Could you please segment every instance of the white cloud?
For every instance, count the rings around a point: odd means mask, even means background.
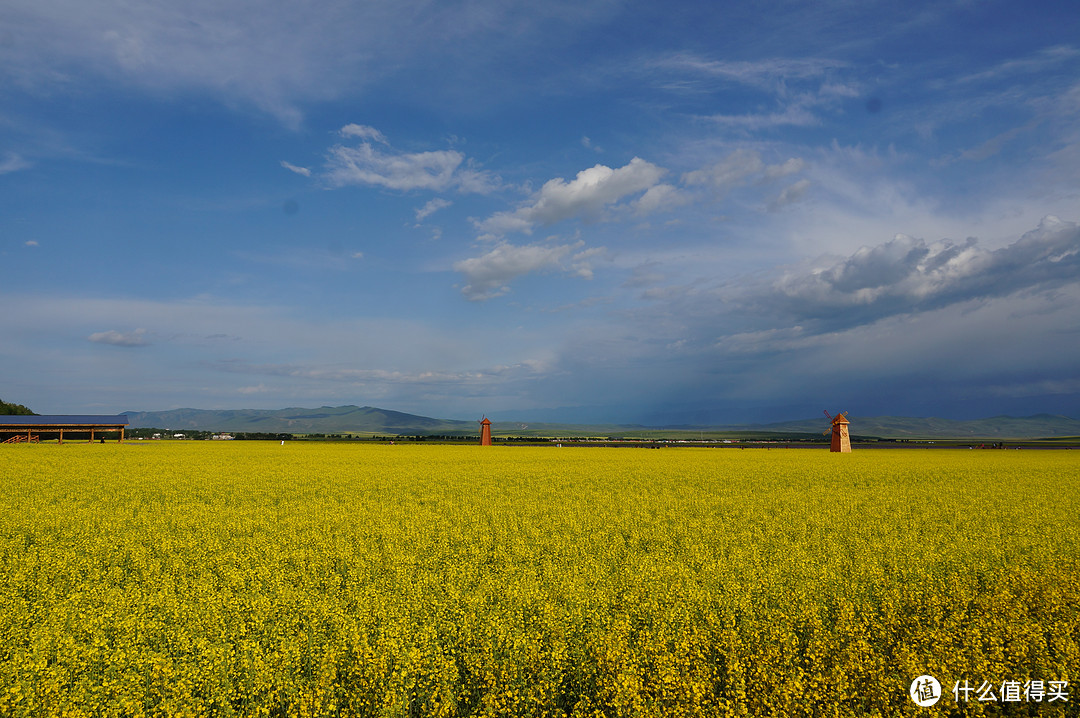
[[[338,134],[344,137],[348,137],[371,140],[384,144],[389,144],[385,136],[380,131],[375,128],[368,126],[351,123],[342,127]]]
[[[763,179],[767,181],[771,181],[782,178],[801,171],[804,166],[804,161],[800,158],[790,158],[782,164],[776,165],[772,165],[765,167],[763,174]]]
[[[773,212],[778,211],[784,207],[799,201],[804,196],[811,185],[810,179],[802,179],[789,186],[784,188],[777,197],[770,202],[767,207],[768,211]]]
[[[404,154],[389,154],[378,152],[367,142],[357,147],[334,146],[330,150],[327,177],[334,186],[343,186],[356,184],[382,186],[392,189],[401,190],[425,189],[439,191],[449,188],[453,183],[455,171],[461,164],[465,157],[457,151],[441,151]]]
[[[804,106],[797,104],[786,106],[783,111],[760,114],[752,114],[732,115],[718,114],[710,115],[708,119],[721,125],[749,130],[758,130],[786,126],[809,127],[820,123],[820,119]]]
[[[668,278],[666,274],[661,271],[662,264],[655,260],[650,260],[632,268],[631,275],[623,284],[624,287],[631,288],[644,288],[658,284]]]
[[[1075,58],[1080,52],[1077,48],[1063,45],[1059,45],[1041,49],[1033,55],[1024,58],[1007,60],[985,70],[958,78],[956,83],[974,83],[988,81],[997,81],[1003,78],[1019,75],[1030,76],[1045,73],[1051,68]]]
[[[581,143],[584,148],[590,149],[598,153],[602,153],[603,149],[600,147],[595,145],[591,139],[587,136],[583,136],[581,139]]]
[[[688,185],[711,185],[725,191],[742,184],[749,178],[759,173],[764,169],[764,164],[758,152],[752,150],[738,149],[722,160],[708,167],[699,170],[695,170],[684,174],[681,181]]]
[[[680,94],[696,93],[710,96],[720,92],[731,92],[731,85],[737,85],[768,98],[776,110],[738,114],[718,113],[705,118],[725,127],[749,132],[785,126],[806,127],[820,124],[822,120],[817,111],[822,108],[835,107],[838,103],[859,95],[861,91],[857,83],[847,82],[836,78],[852,72],[848,63],[826,58],[765,58],[748,61],[717,60],[691,53],[679,53],[635,65],[635,70],[647,77],[653,77],[660,88]],[[770,106],[755,101],[754,107]]]
[[[526,7],[490,0],[452,0],[435,4],[420,0],[345,2],[337,0],[228,2],[205,0],[125,2],[114,0],[11,0],[0,4],[0,27],[5,31],[0,46],[0,67],[5,77],[36,93],[78,87],[81,93],[104,82],[130,86],[157,94],[209,93],[227,106],[255,106],[295,128],[303,122],[302,106],[360,92],[387,77],[421,71],[429,78],[436,62],[450,73],[489,70],[506,53],[515,53],[535,37],[548,37],[556,23],[559,28],[584,26],[609,12],[610,0],[554,1]]]
[[[9,3],[0,13],[0,20],[12,41],[0,43],[0,61],[22,85],[40,91],[73,85],[90,86],[96,81],[123,83],[156,92],[210,91],[228,105],[250,104],[272,114],[291,126],[298,126],[302,118],[297,102],[335,97],[346,84],[340,77],[353,77],[366,63],[363,55],[348,49],[359,27],[365,42],[377,42],[376,28],[368,28],[354,21],[375,13],[338,8],[325,1],[297,6],[284,3],[262,3],[256,8],[247,3],[225,4],[195,0],[186,3],[47,0]],[[348,71],[329,72],[336,66]]]
[[[479,169],[473,159],[467,159],[465,166],[458,169],[455,176],[455,186],[459,192],[469,194],[488,194],[500,189],[502,185],[502,180],[498,175],[488,171]]]
[[[656,68],[727,80],[745,85],[774,90],[778,81],[806,80],[823,77],[828,73],[845,67],[846,63],[834,60],[819,58],[768,58],[751,61],[721,61],[713,60],[690,53],[681,53],[653,61]]]
[[[416,220],[418,223],[422,221],[432,214],[442,209],[449,207],[453,204],[451,201],[441,198],[436,198],[429,201],[421,208],[415,210]]]
[[[691,201],[691,197],[671,184],[657,184],[650,188],[639,198],[632,203],[635,213],[639,215],[645,215],[672,209],[686,204]]]
[[[707,167],[685,173],[682,177],[683,183],[689,186],[710,186],[723,193],[753,181],[764,184],[780,179],[799,172],[804,168],[804,161],[800,158],[790,158],[779,165],[766,165],[757,151],[741,148],[736,150],[723,159]]]
[[[38,241],[34,240],[29,240],[24,243],[24,246],[31,247],[35,247],[39,246],[39,245]]]
[[[146,330],[141,328],[129,332],[123,332],[112,330],[94,333],[87,337],[89,341],[93,342],[125,347],[137,347],[149,345],[146,339]]]
[[[588,280],[593,276],[590,260],[603,252],[602,247],[581,251],[585,243],[580,241],[574,244],[552,245],[535,244],[518,246],[502,242],[483,255],[455,262],[453,268],[464,275],[468,283],[463,287],[462,292],[469,300],[478,301],[501,296],[509,291],[509,282],[518,277],[532,273],[549,270],[563,270]]]
[[[466,193],[487,193],[499,187],[499,179],[490,173],[476,168],[462,153],[452,150],[405,153],[394,150],[383,135],[373,128],[359,125],[346,125],[341,132],[345,136],[372,139],[387,147],[380,149],[365,141],[358,146],[335,145],[328,150],[325,177],[332,186],[364,185],[379,186],[402,191],[419,190],[442,191],[453,188]]]
[[[0,175],[6,174],[26,169],[32,166],[30,162],[26,160],[19,155],[10,152],[0,163]]]
[[[529,202],[512,212],[500,212],[476,224],[479,230],[498,237],[510,231],[530,232],[537,225],[548,225],[574,217],[590,220],[599,220],[605,208],[616,204],[625,198],[656,186],[666,170],[635,156],[626,166],[615,169],[600,164],[580,172],[571,182],[561,178],[548,180]]]
[[[311,177],[311,171],[310,169],[294,165],[286,161],[281,161],[280,163],[282,167],[302,176],[307,177]]]

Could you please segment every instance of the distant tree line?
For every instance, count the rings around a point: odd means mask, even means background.
[[[210,440],[215,436],[224,434],[236,440],[294,440],[294,435],[287,433],[253,432],[219,432],[199,430],[181,429],[139,428],[131,428],[126,431],[126,437],[137,439],[149,439],[158,438],[167,439],[182,438],[186,440]]]
[[[5,402],[0,399],[0,415],[37,415],[37,414],[25,406],[18,404]]]

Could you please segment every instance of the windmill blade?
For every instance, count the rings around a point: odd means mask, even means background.
[[[823,410],[824,414],[830,419],[830,422],[833,418],[829,413],[827,410]]]

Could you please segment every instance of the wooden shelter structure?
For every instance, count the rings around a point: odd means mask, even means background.
[[[480,446],[489,446],[492,444],[491,429],[491,421],[485,417],[480,421],[481,429],[481,437]]]
[[[69,439],[87,437],[89,442],[93,442],[97,436],[104,441],[104,435],[115,433],[119,444],[124,441],[124,431],[129,422],[127,415],[0,415],[0,443],[40,443],[42,437],[56,438],[59,444],[64,443],[65,431]]]

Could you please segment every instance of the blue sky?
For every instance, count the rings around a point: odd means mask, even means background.
[[[0,13],[0,396],[44,413],[361,404],[442,417],[662,423],[715,423],[803,418],[829,411],[961,418],[1046,412],[1080,415],[1080,11],[1073,2],[819,2],[421,1],[6,0]]]

